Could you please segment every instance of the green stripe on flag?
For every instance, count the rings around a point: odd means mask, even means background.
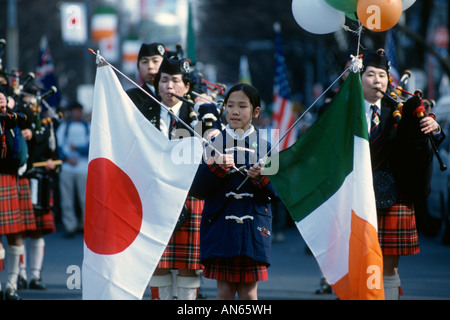
[[[353,158],[354,134],[368,140],[368,135],[365,117],[364,102],[360,74],[351,72],[336,96],[321,116],[295,144],[279,153],[279,169],[277,173],[269,178],[289,211],[294,221],[298,222],[329,199],[339,188],[343,183],[345,178],[353,169]]]

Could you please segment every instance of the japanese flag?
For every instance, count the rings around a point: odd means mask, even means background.
[[[187,138],[170,141],[141,114],[124,91],[110,66],[98,67],[95,83],[89,154],[89,163],[86,196],[84,254],[82,273],[82,285],[83,299],[141,299],[146,287],[171,236],[197,169],[202,153],[201,143],[195,138]]]

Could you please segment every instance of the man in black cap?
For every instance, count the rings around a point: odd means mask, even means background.
[[[179,99],[178,97],[182,98],[192,90],[192,82],[190,78],[190,65],[186,59],[170,58],[165,57],[162,62],[158,72],[155,76],[154,82],[156,94],[160,97],[162,103],[167,107],[185,123],[190,125],[192,120],[190,116],[193,110],[192,105]],[[172,117],[167,110],[158,104],[150,107],[147,113],[152,123],[170,139],[179,136],[180,132],[176,133],[175,129],[182,129],[181,131],[188,132],[184,124]]]
[[[432,165],[432,151],[428,140],[429,135],[438,144],[445,138],[437,122],[431,117],[418,118],[413,111],[421,105],[421,100],[416,96],[411,98],[404,102],[401,120],[397,123],[393,115],[397,106],[392,99],[387,98],[381,91],[385,92],[389,91],[389,72],[390,64],[383,49],[364,55],[361,76],[369,135],[374,187],[378,221],[378,236],[383,256],[383,278],[385,298],[391,300],[397,300],[401,292],[398,271],[399,259],[401,255],[410,255],[419,253],[418,235],[415,218],[414,201],[427,198],[429,190],[430,169]]]
[[[154,42],[150,44],[142,44],[138,56],[137,68],[141,78],[143,79],[144,83],[142,87],[147,93],[160,100],[158,96],[155,93],[154,82],[154,78],[166,54],[166,49],[163,44]],[[134,103],[145,116],[149,119],[148,112],[149,107],[158,105],[155,101],[139,88],[134,88],[127,90],[127,93]]]

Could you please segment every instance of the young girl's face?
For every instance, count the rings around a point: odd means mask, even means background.
[[[260,106],[252,106],[249,99],[245,93],[242,90],[234,92],[230,95],[226,105],[226,119],[231,128],[235,130],[241,129],[245,132],[249,127],[251,123],[252,119],[258,117],[260,110]]]

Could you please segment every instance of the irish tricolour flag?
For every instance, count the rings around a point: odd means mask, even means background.
[[[280,152],[279,157],[279,172],[270,179],[289,211],[301,234],[317,260],[321,269],[340,299],[385,299],[382,280],[382,256],[377,235],[377,223],[367,126],[365,115],[362,88],[359,74],[351,73],[334,99],[327,109],[311,128],[291,147]]]

